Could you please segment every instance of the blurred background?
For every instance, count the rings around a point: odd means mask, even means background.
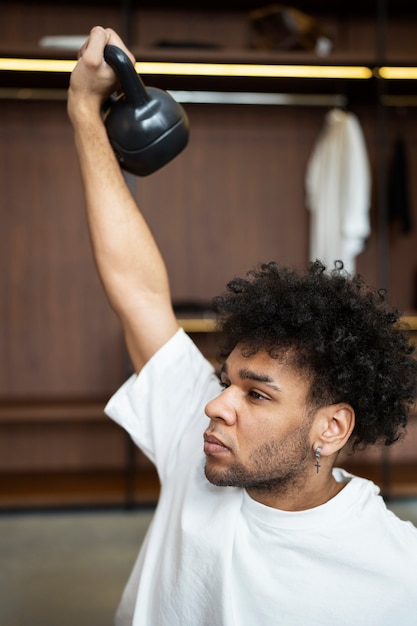
[[[78,49],[96,23],[116,29],[130,46],[139,63],[158,62],[142,74],[145,84],[168,90],[184,105],[191,124],[188,148],[162,170],[142,179],[127,175],[128,182],[155,234],[168,265],[174,301],[181,323],[214,362],[217,347],[210,302],[232,276],[243,273],[259,262],[271,260],[301,268],[309,261],[311,216],[306,197],[307,169],[330,112],[335,108],[355,116],[363,136],[370,176],[369,217],[370,230],[355,261],[357,270],[371,285],[388,289],[389,301],[403,311],[411,326],[411,341],[417,329],[417,183],[413,173],[417,164],[417,48],[415,36],[417,6],[405,0],[364,0],[360,1],[300,0],[288,6],[255,1],[170,2],[123,0],[0,2],[0,525],[2,529],[2,559],[15,573],[23,570],[24,554],[33,554],[30,584],[43,557],[34,546],[42,546],[42,536],[53,541],[42,553],[63,564],[74,544],[95,546],[104,561],[90,572],[104,573],[111,562],[119,575],[107,597],[112,608],[124,583],[160,490],[154,469],[122,431],[102,414],[105,402],[131,372],[119,325],[103,294],[90,251],[80,177],[66,107],[66,89]],[[417,495],[417,419],[413,415],[407,438],[391,450],[381,449],[342,459],[348,469],[377,481],[388,502],[412,504]],[[10,604],[4,625],[66,623],[31,619]],[[275,68],[290,66],[282,76],[249,75],[244,69],[255,64]],[[216,76],[202,68],[182,76],[179,63],[216,64]],[[120,548],[119,557],[104,551],[113,543]],[[340,66],[353,68],[353,78],[341,73]],[[60,586],[54,581],[52,596],[57,600]],[[65,63],[57,69],[47,64],[56,59]],[[97,614],[88,624],[106,624]],[[319,73],[327,65],[340,73]],[[35,543],[24,543],[32,528]],[[308,68],[295,76],[294,65]],[[47,520],[58,525],[45,532]],[[84,623],[73,615],[68,623]],[[3,570],[6,580],[19,583]]]

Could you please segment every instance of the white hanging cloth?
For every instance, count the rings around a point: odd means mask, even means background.
[[[338,109],[333,109],[326,115],[324,127],[317,141],[307,166],[306,181],[306,202],[311,214],[310,241],[309,258],[313,261],[319,258],[331,271],[336,260],[343,260],[344,268],[350,273],[355,273],[356,257],[364,248],[365,242],[370,233],[370,220],[369,216],[371,189],[370,167],[363,135],[358,119],[354,114]]]

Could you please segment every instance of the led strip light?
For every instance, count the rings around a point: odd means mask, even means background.
[[[207,76],[283,78],[314,78],[369,79],[373,74],[371,69],[365,66],[293,65],[251,64],[205,63],[162,62],[137,62],[135,68],[138,73],[146,75]],[[10,58],[0,58],[0,71],[44,72],[61,73],[70,73],[76,65],[76,60],[36,59]]]
[[[369,79],[373,76],[388,80],[417,80],[417,67],[403,67],[385,66],[372,69],[366,66],[338,65],[301,65],[226,63],[157,62],[145,62],[136,62],[135,69],[139,74],[150,75],[198,76],[215,77],[279,78],[348,79],[364,80]],[[2,57],[0,61],[0,71],[42,72],[59,73],[71,73],[77,62],[76,60],[15,58]]]

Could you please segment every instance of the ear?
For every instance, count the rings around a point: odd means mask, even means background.
[[[317,415],[315,444],[314,449],[321,445],[321,452],[322,456],[330,456],[340,451],[347,442],[353,430],[355,423],[355,412],[349,404],[341,403],[321,408]]]

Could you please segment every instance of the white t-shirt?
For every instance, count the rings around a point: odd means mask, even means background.
[[[212,486],[204,476],[203,432],[207,424],[204,407],[208,400],[219,393],[219,382],[212,368],[183,331],[179,332],[152,358],[139,375],[131,377],[111,399],[106,409],[109,415],[129,432],[133,439],[156,465],[161,482],[161,494],[154,517],[123,595],[116,617],[117,626],[369,626],[417,626],[417,529],[410,523],[401,521],[387,510],[375,484],[334,469],[336,480],[347,483],[343,490],[327,503],[307,511],[289,512],[267,507],[253,500],[242,489]]]

